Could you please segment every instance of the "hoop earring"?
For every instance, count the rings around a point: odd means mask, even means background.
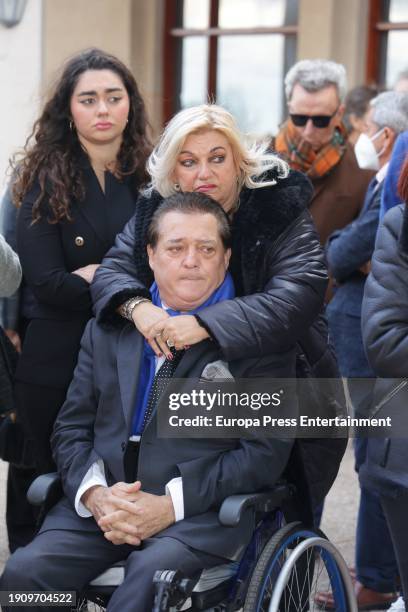
[[[74,125],[72,120],[69,120],[69,127],[70,131],[73,131],[73,125]]]
[[[181,190],[181,188],[179,184],[178,183],[174,183],[174,188],[176,192],[180,192]]]

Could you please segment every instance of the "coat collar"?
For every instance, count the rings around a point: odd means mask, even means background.
[[[193,377],[200,376],[205,364],[201,365],[203,361],[211,361],[219,352],[213,341],[208,339],[194,345],[186,351],[175,371],[174,378],[183,378],[189,376]]]
[[[121,192],[123,189],[128,190],[130,185],[130,178],[126,177],[123,181],[119,181],[111,172],[105,170],[105,191],[103,191],[98,179],[93,169],[88,156],[85,151],[81,150],[78,163],[85,180],[86,186],[86,195],[84,201],[74,202],[75,214],[81,214],[93,229],[101,243],[103,243],[107,251],[111,245],[111,240],[109,235],[107,207],[111,205],[116,205],[121,199]]]
[[[105,194],[91,165],[88,168],[83,170],[86,183],[86,199],[82,202],[78,202],[76,207],[79,214],[83,216],[91,226],[102,243],[105,244],[107,240],[107,229],[106,200],[109,196],[108,190],[109,184],[108,172],[105,172]]]
[[[286,178],[282,179],[271,171],[261,178],[268,180],[277,180],[275,185],[253,189],[243,188],[239,200],[239,207],[233,219],[232,226],[234,242],[236,251],[238,239],[245,238],[241,248],[251,259],[250,249],[258,247],[262,238],[272,242],[309,206],[313,193],[313,187],[309,179],[302,173],[291,170]],[[137,202],[135,220],[135,239],[134,256],[138,279],[147,287],[152,283],[152,275],[148,263],[146,251],[146,233],[153,214],[164,198],[154,190],[149,193],[140,196]],[[233,247],[233,257],[240,257],[240,253],[234,253]]]
[[[210,362],[214,361],[219,358],[219,350],[212,340],[204,340],[187,350],[176,369],[172,379],[198,379],[201,375],[206,365]],[[155,422],[158,408],[161,403],[160,399],[154,410],[151,417],[146,426],[146,432],[151,426]],[[177,384],[177,392],[181,391],[178,382]],[[167,397],[165,392],[163,399]],[[189,385],[187,388],[190,389]]]
[[[302,173],[291,170],[287,178],[281,179],[271,172],[262,178],[269,180],[276,179],[276,184],[268,187],[262,187],[253,189],[245,188],[241,191],[239,208],[233,219],[233,228],[241,234],[255,238],[264,237],[272,241],[276,239],[308,206],[313,194],[313,187],[309,179]]]

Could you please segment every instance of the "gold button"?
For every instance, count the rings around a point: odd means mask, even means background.
[[[78,235],[75,239],[75,244],[80,247],[84,245],[84,241],[83,237],[79,236]]]

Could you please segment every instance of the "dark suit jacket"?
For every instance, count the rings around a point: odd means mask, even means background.
[[[379,221],[379,213],[383,184],[381,183],[375,193],[367,196],[362,210],[357,219],[342,230],[334,232],[329,239],[326,252],[330,274],[337,280],[337,286],[332,300],[328,306],[328,309],[340,311],[347,314],[361,318],[361,307],[363,298],[366,275],[360,272],[359,268],[370,261],[374,250]]]
[[[108,485],[125,479],[123,461],[124,452],[130,432],[142,349],[142,338],[133,325],[128,324],[122,329],[104,330],[93,319],[88,325],[84,334],[77,368],[65,402],[56,421],[52,442],[54,455],[67,497],[54,507],[46,518],[43,530],[54,528],[88,530],[99,529],[93,518],[80,518],[73,508],[76,493],[89,467],[99,459],[103,459]],[[229,495],[254,491],[272,487],[281,475],[288,460],[294,440],[262,439],[184,439],[156,438],[156,414],[154,413],[142,436],[137,476],[146,492],[164,495],[166,483],[174,477],[182,476],[185,518],[161,532],[160,536],[171,536],[196,549],[231,559],[235,558],[249,541],[254,527],[251,515],[237,527],[222,527],[218,521],[217,512],[223,500]],[[204,341],[188,350],[175,371],[176,378],[198,377],[208,363],[219,358],[219,352],[211,341]],[[257,371],[264,373],[265,359],[237,362],[234,368],[235,376],[255,376]]]
[[[364,351],[361,330],[361,313],[365,282],[368,277],[358,269],[371,259],[374,249],[379,219],[379,212],[383,183],[377,185],[376,190],[372,189],[371,184],[366,196],[364,206],[358,218],[342,230],[334,232],[327,242],[327,257],[330,273],[336,280],[333,298],[327,306],[327,313],[331,335],[337,355],[340,371],[343,376],[368,378],[374,376]]]
[[[368,184],[375,172],[360,169],[357,163],[353,148],[348,143],[345,153],[340,161],[328,174],[321,178],[312,180],[314,190],[314,194],[309,209],[315,223],[322,244],[325,244],[328,238],[335,230],[342,229],[356,218],[362,208]]]
[[[84,160],[83,169],[86,191],[85,199],[81,202],[73,201],[71,205],[72,221],[64,220],[56,224],[50,224],[46,218],[49,213],[47,198],[42,207],[43,215],[38,222],[32,224],[32,206],[39,193],[38,184],[28,193],[18,214],[17,227],[17,249],[20,257],[25,282],[23,296],[22,315],[29,322],[17,371],[16,378],[24,382],[66,389],[72,377],[84,328],[92,313],[89,286],[85,280],[71,272],[79,267],[100,263],[108,249],[113,245],[115,238],[135,211],[136,194],[130,189],[130,179],[120,183],[110,172],[105,174],[105,195],[90,165]]]

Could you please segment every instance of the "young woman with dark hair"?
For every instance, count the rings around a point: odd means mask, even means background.
[[[82,332],[91,314],[91,301],[89,287],[99,263],[135,210],[135,204],[139,189],[146,181],[145,165],[150,149],[144,103],[130,70],[116,57],[97,49],[91,49],[80,53],[68,61],[28,140],[22,156],[14,161],[16,177],[13,190],[15,203],[20,208],[17,223],[17,243],[24,276],[24,286],[21,313],[23,322],[24,340],[16,375],[15,391],[18,416],[34,448],[37,474],[54,469],[49,440],[55,418],[64,400],[76,363]]]
[[[14,162],[18,169],[18,179],[13,186],[14,198],[17,205],[22,205],[27,195],[37,182],[40,189],[33,207],[33,219],[40,219],[40,203],[46,198],[52,221],[57,222],[64,218],[71,219],[70,206],[72,198],[83,200],[86,192],[85,178],[81,170],[84,153],[88,154],[93,169],[103,157],[103,151],[114,138],[116,150],[113,159],[107,159],[109,168],[119,180],[129,176],[134,187],[139,188],[148,178],[145,167],[146,161],[151,149],[147,134],[147,119],[144,103],[132,73],[119,59],[98,49],[89,49],[73,57],[67,62],[50,98],[47,102],[28,139],[22,158],[18,156]],[[122,122],[109,126],[111,120],[90,126],[94,132],[85,133],[78,124],[84,114],[80,107],[89,115],[95,105],[94,90],[80,92],[80,81],[93,85],[95,72],[108,71],[116,76],[112,89],[105,91],[111,109],[119,107],[123,111]],[[47,195],[47,185],[52,188]],[[101,118],[108,114],[102,111]]]

